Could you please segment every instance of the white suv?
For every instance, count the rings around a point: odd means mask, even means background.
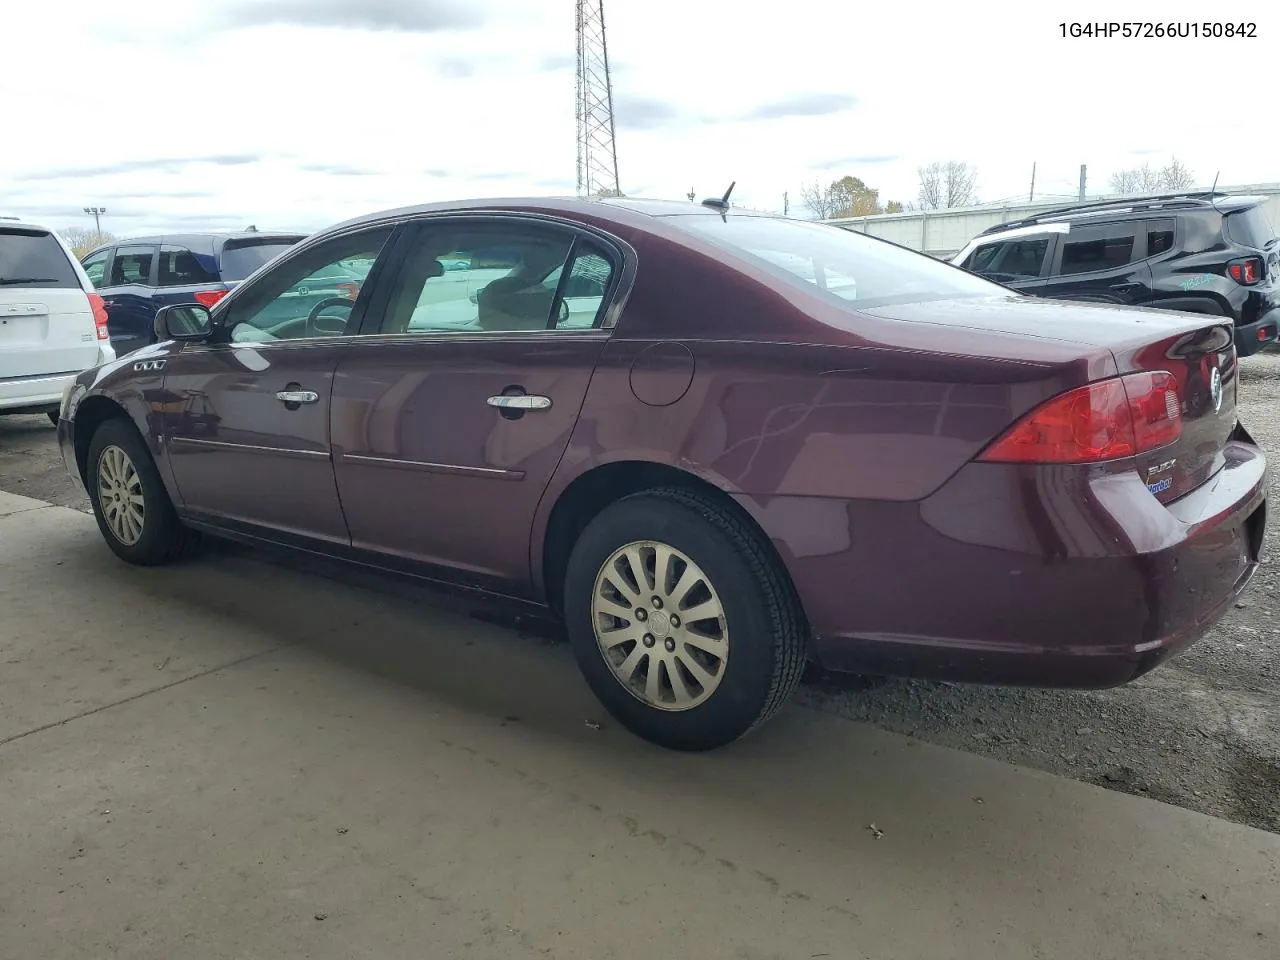
[[[109,340],[105,305],[67,245],[51,229],[14,218],[0,217],[0,413],[46,413],[56,425],[62,393],[84,369],[115,359]]]

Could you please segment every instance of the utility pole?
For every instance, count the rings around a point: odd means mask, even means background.
[[[93,216],[95,223],[95,233],[100,236],[101,235],[100,222],[100,216],[107,212],[105,207],[90,206],[83,209],[86,214]]]
[[[690,202],[695,202],[696,198],[695,190],[691,186],[691,189],[687,195],[686,195]]]
[[[612,87],[605,31],[603,0],[577,0],[577,87],[576,104],[577,126],[577,185],[579,196],[621,196],[616,147]]]
[[[784,217],[789,216],[789,196],[788,192],[784,192],[784,212]]]
[[[1079,185],[1079,200],[1082,201],[1086,199],[1087,168],[1087,164],[1081,164],[1080,168]]]
[[[1031,176],[1031,181],[1029,198],[1029,202],[1034,202],[1034,194],[1036,174],[1036,162],[1033,161],[1033,166]]]

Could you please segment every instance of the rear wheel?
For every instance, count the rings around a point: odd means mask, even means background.
[[[143,441],[131,424],[119,419],[109,419],[99,425],[90,442],[87,463],[87,485],[95,516],[104,539],[115,554],[127,562],[139,565],[158,565],[175,560],[187,551],[194,539],[194,534],[182,525],[175,511],[153,460]]]
[[[768,719],[793,692],[805,665],[805,624],[796,598],[776,560],[765,550],[758,535],[731,510],[698,493],[672,488],[636,494],[609,506],[587,526],[575,545],[567,568],[564,599],[567,627],[576,658],[590,686],[614,718],[638,736],[667,748],[704,751],[728,744]]]

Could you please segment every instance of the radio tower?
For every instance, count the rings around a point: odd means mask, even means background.
[[[577,40],[577,188],[579,196],[620,196],[616,153],[612,93],[604,22],[603,0],[576,0],[577,12],[576,30]]]

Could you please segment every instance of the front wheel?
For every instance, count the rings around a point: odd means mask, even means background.
[[[141,437],[131,424],[119,419],[108,419],[94,432],[89,446],[86,479],[94,514],[101,532],[108,545],[117,556],[129,563],[148,566],[170,562],[184,554],[194,540],[194,534],[182,525],[174,509],[155,464]]]
[[[709,750],[728,744],[767,720],[791,695],[805,666],[806,631],[799,603],[777,560],[765,549],[761,538],[737,513],[699,493],[673,488],[640,493],[609,506],[588,525],[573,548],[566,574],[564,599],[567,628],[577,661],[593,691],[616,720],[638,736],[664,747],[682,750]]]

